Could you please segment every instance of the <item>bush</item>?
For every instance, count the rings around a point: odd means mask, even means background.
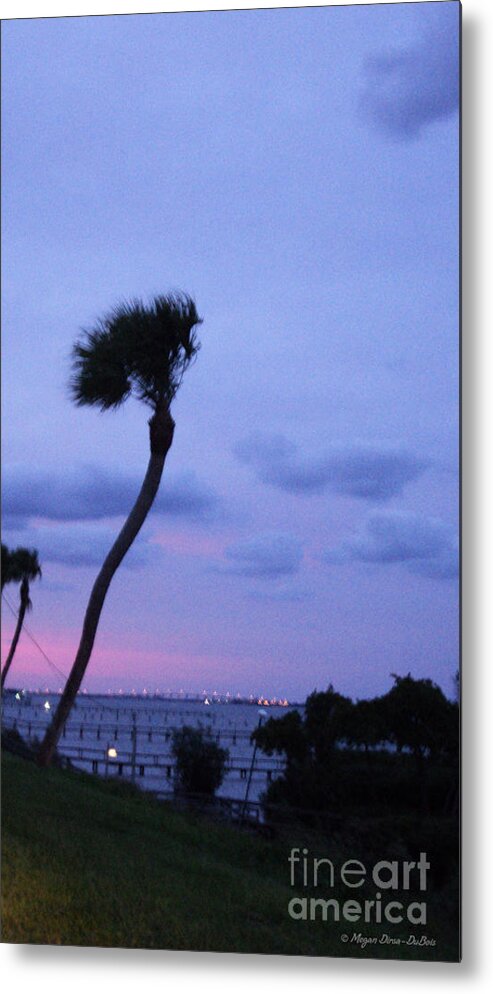
[[[209,733],[202,729],[185,726],[173,733],[172,752],[176,762],[176,788],[188,794],[204,794],[212,796],[222,783],[226,772],[225,768],[229,755],[228,751],[218,746]]]

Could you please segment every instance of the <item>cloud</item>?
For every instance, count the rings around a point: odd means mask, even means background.
[[[53,525],[42,525],[38,527],[29,527],[27,532],[8,532],[9,545],[25,544],[27,539],[27,546],[37,548],[42,566],[46,563],[56,563],[71,567],[100,567],[114,542],[119,531],[106,526],[64,522]],[[156,547],[139,536],[133,544],[123,561],[122,566],[136,568],[146,565],[154,555],[161,555],[160,550],[156,551]]]
[[[226,548],[225,556],[228,561],[219,567],[221,572],[253,578],[268,579],[275,579],[288,575],[293,575],[299,571],[303,556],[302,544],[292,536],[279,533],[271,533],[257,536],[237,543]]]
[[[300,453],[296,446],[283,436],[252,435],[238,444],[235,449],[236,456],[244,463],[252,467],[262,482],[293,494],[315,494],[329,491],[338,495],[379,502],[387,500],[401,493],[406,484],[418,478],[426,467],[426,463],[410,452],[396,447],[359,444],[332,446],[323,455],[316,457]]]
[[[5,521],[15,527],[22,527],[33,518],[41,518],[54,521],[95,521],[128,514],[141,487],[142,478],[134,474],[86,466],[79,471],[37,473],[33,475],[27,469],[20,467],[4,470],[3,494],[3,513]],[[198,481],[194,474],[190,473],[169,479],[165,474],[153,507],[155,513],[197,520],[208,519],[217,513],[220,501],[210,490]]]
[[[441,579],[455,578],[458,574],[458,545],[455,533],[442,521],[429,517],[408,513],[391,512],[375,514],[369,518],[363,532],[321,556],[325,562],[332,565],[356,561],[381,564],[404,563],[411,572],[427,577]]]
[[[402,140],[409,140],[419,137],[423,128],[456,112],[459,104],[459,29],[456,10],[452,24],[439,10],[438,15],[428,20],[428,30],[414,46],[375,55],[368,60],[365,67],[365,88],[361,98],[361,107],[365,114],[378,129],[392,137]],[[442,8],[453,5],[443,4]]]

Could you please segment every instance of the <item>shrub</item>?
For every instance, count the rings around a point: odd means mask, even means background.
[[[176,788],[188,794],[204,794],[212,796],[222,783],[226,772],[225,768],[229,755],[228,751],[218,746],[209,733],[202,729],[185,726],[173,733],[172,752],[176,762]]]

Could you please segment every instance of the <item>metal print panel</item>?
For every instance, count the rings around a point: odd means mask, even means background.
[[[458,633],[459,119],[460,4],[441,2],[6,21],[3,25],[4,392],[2,596],[3,796],[3,942],[455,962],[459,960],[459,637]]]

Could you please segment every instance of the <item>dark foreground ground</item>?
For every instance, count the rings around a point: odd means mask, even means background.
[[[126,786],[59,769],[40,770],[30,762],[5,753],[2,764],[2,912],[3,942],[283,954],[457,961],[457,926],[444,909],[443,895],[430,903],[430,927],[351,925],[330,921],[295,921],[288,915],[288,903],[295,893],[289,884],[288,856],[292,845],[308,844],[299,829],[291,841],[262,839],[229,825],[220,825],[191,814],[182,814]],[[406,945],[406,939],[413,931],[418,939],[424,932],[436,942],[435,946]],[[401,940],[400,946],[380,941],[383,933]],[[352,935],[375,938],[375,945],[351,940]],[[337,897],[337,891],[317,896]],[[338,894],[344,900],[355,894]]]

